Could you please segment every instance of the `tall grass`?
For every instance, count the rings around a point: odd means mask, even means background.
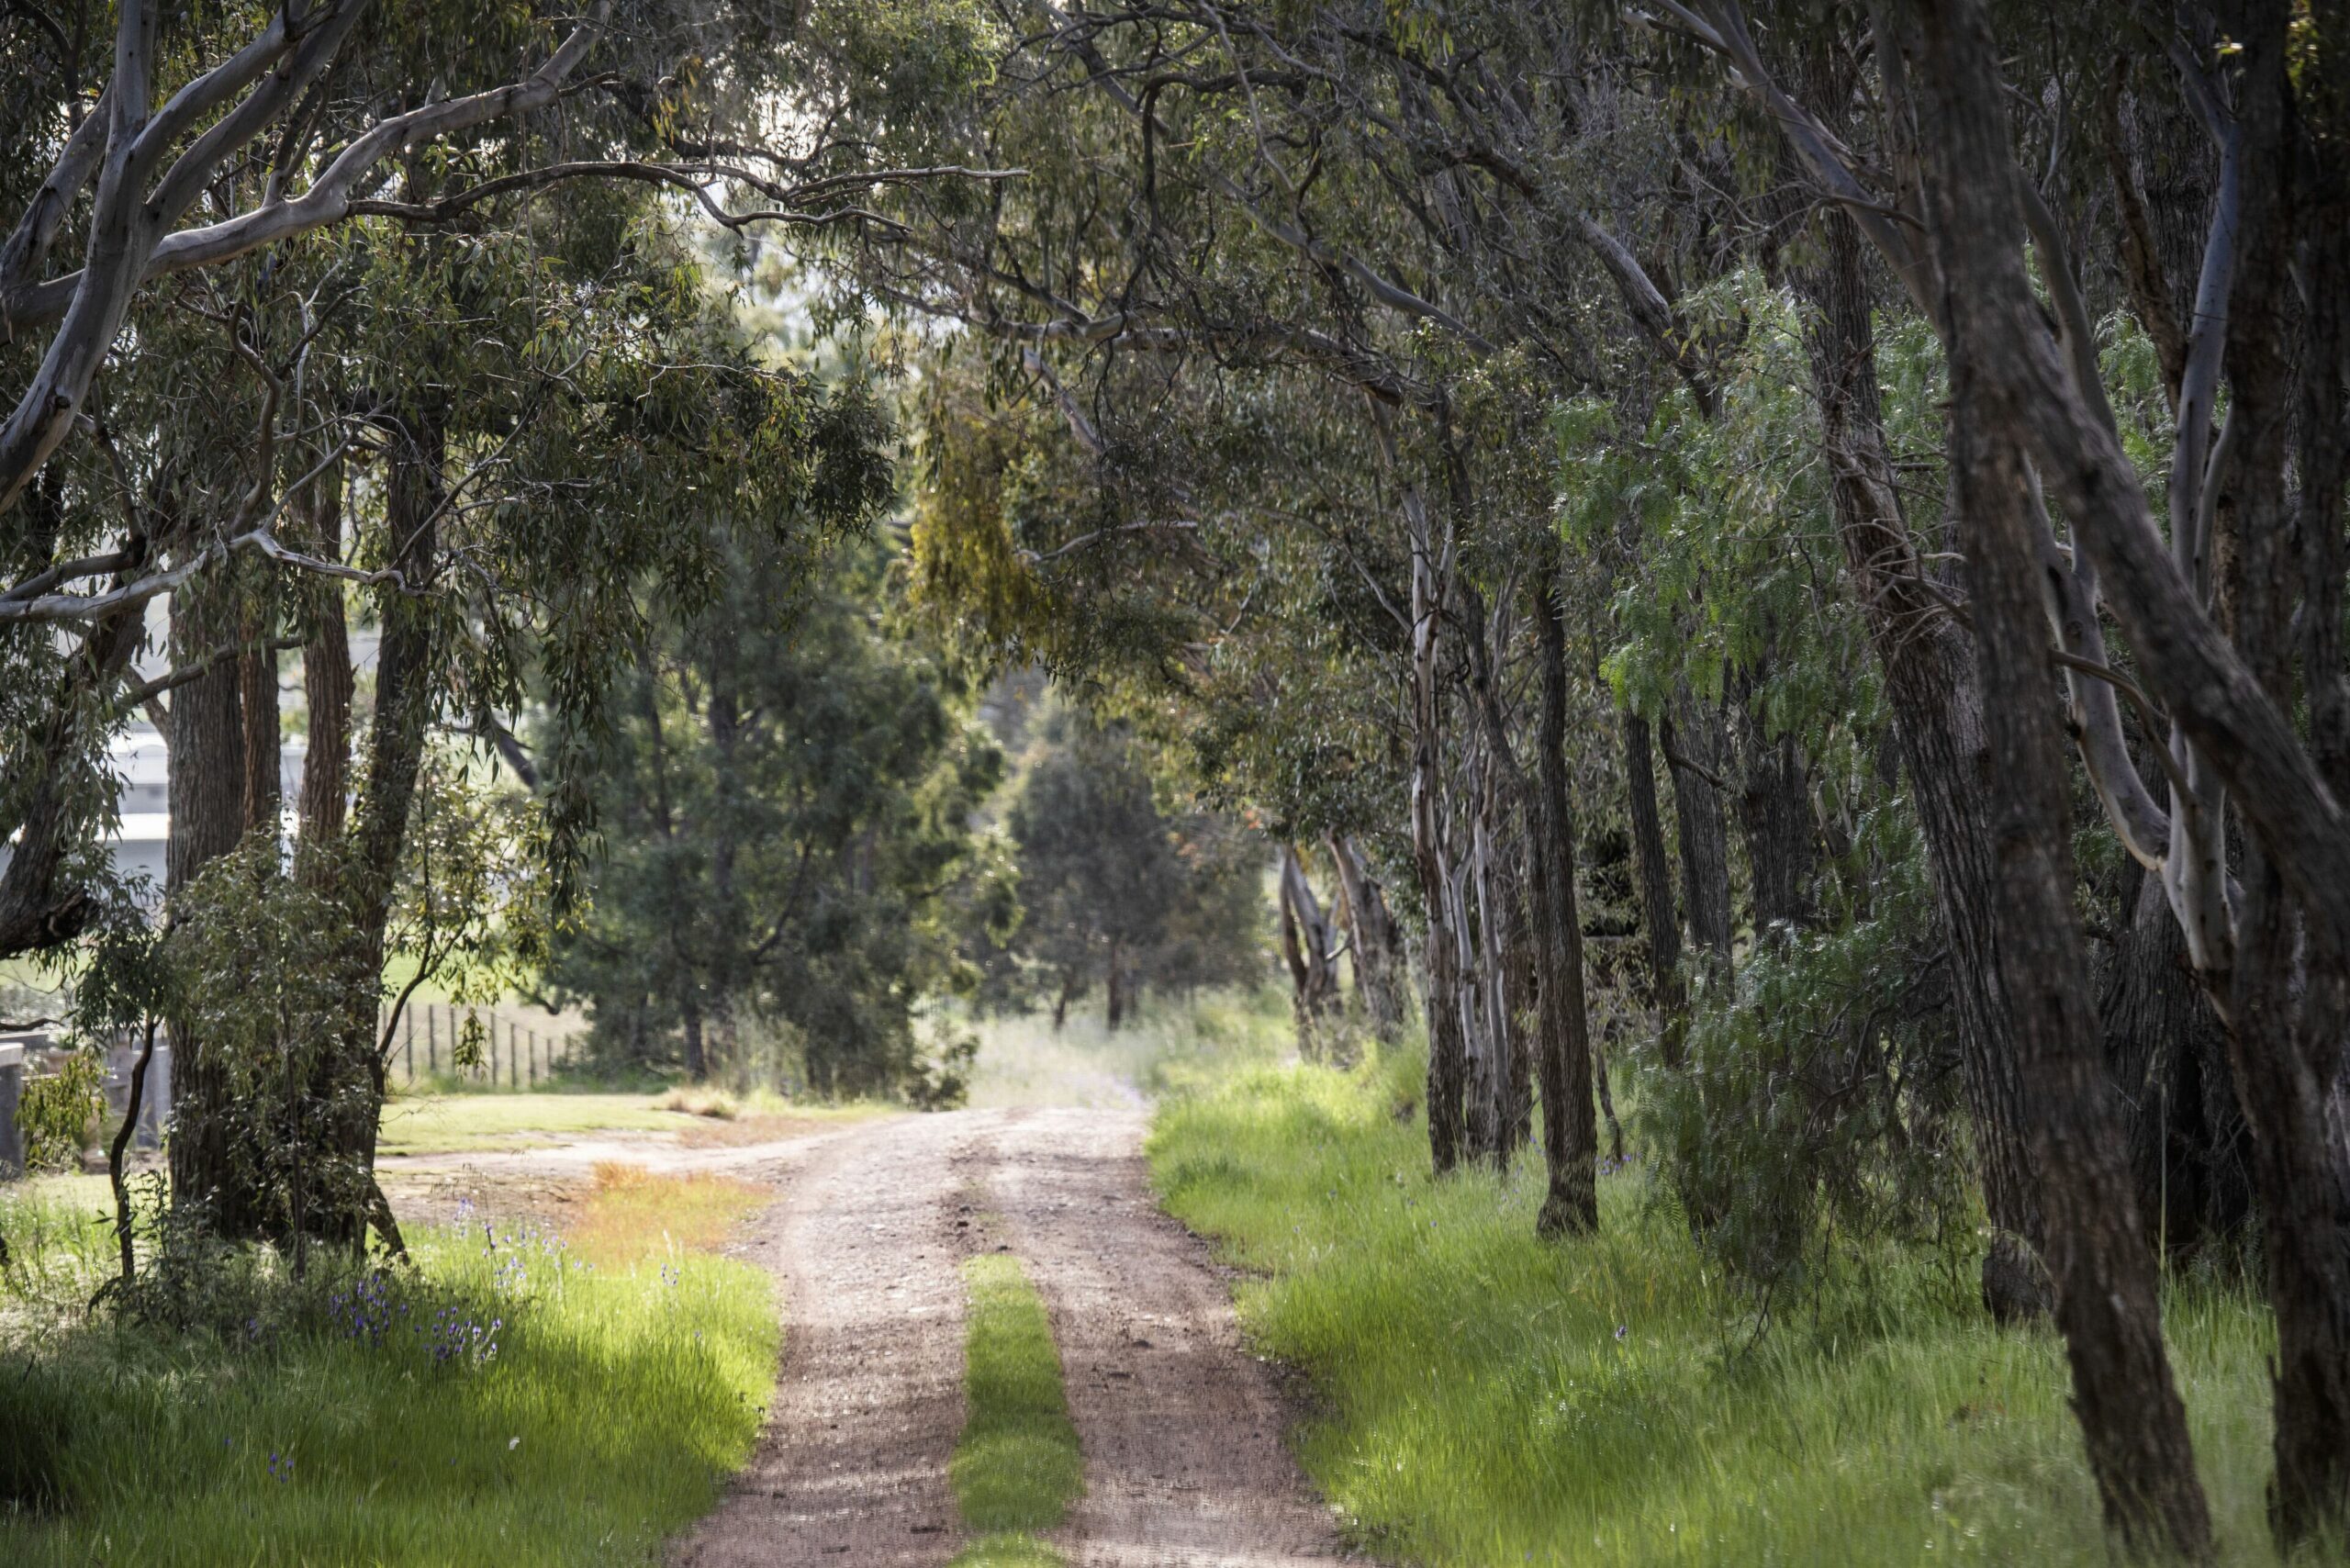
[[[2059,1344],[2051,1333],[1997,1330],[1970,1301],[1960,1270],[1893,1258],[1832,1298],[1802,1304],[1758,1338],[1755,1305],[1710,1271],[1676,1220],[1650,1196],[1639,1167],[1602,1178],[1602,1234],[1554,1246],[1535,1241],[1539,1153],[1507,1179],[1483,1172],[1431,1182],[1423,1125],[1400,1117],[1417,1064],[1392,1059],[1355,1070],[1258,1068],[1160,1111],[1149,1147],[1155,1180],[1168,1207],[1255,1275],[1240,1286],[1241,1314],[1258,1346],[1309,1373],[1321,1410],[1300,1435],[1304,1463],[1363,1541],[1406,1562],[1482,1568],[1542,1564],[2106,1563]],[[2166,1322],[2226,1562],[2273,1563],[2262,1517],[2269,1440],[2266,1314],[2241,1291],[2203,1283],[2171,1290]]]
[[[45,1450],[18,1456],[54,1480],[50,1496],[19,1481],[17,1493],[43,1510],[0,1512],[0,1561],[14,1564],[595,1564],[657,1562],[663,1538],[703,1512],[754,1441],[776,1365],[779,1334],[768,1280],[750,1266],[665,1245],[636,1215],[621,1215],[607,1230],[642,1242],[607,1250],[619,1263],[591,1266],[549,1238],[474,1221],[411,1236],[419,1267],[411,1277],[262,1282],[262,1299],[283,1305],[240,1325],[181,1330],[59,1315],[53,1289],[75,1270],[70,1215],[47,1215],[40,1272],[18,1272],[0,1347],[0,1429],[34,1422]],[[13,1203],[0,1221],[22,1257],[35,1217]]]
[[[965,1372],[968,1410],[966,1427],[950,1462],[950,1475],[964,1524],[979,1539],[956,1558],[954,1568],[1058,1568],[1063,1560],[1036,1538],[1060,1526],[1083,1486],[1083,1462],[1076,1432],[1067,1414],[1061,1367],[1045,1305],[1015,1259],[992,1253],[968,1260],[963,1269],[969,1300],[967,1319]]]

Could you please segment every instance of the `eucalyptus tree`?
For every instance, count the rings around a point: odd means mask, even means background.
[[[1562,711],[1568,678],[1542,602],[1551,574],[1500,564],[1490,594],[1462,577],[1485,517],[1540,517],[1504,473],[1486,474],[1464,455],[1493,461],[1512,417],[1468,386],[1476,377],[1536,394],[1588,386],[1604,373],[1589,319],[1643,319],[1669,333],[1671,311],[1640,263],[1595,217],[1589,191],[1554,167],[1512,160],[1530,141],[1563,163],[1579,122],[1617,114],[1617,84],[1562,63],[1539,85],[1556,100],[1529,112],[1489,67],[1498,54],[1561,62],[1570,32],[1541,8],[1492,7],[1429,32],[1373,9],[1333,6],[1281,17],[1200,6],[1021,13],[986,126],[988,161],[1020,162],[1032,175],[959,224],[938,224],[873,257],[863,277],[874,297],[951,319],[1001,345],[1006,380],[1026,379],[1064,409],[1080,446],[1105,440],[1104,390],[1149,384],[1113,368],[1142,354],[1285,376],[1341,390],[1356,409],[1353,467],[1367,471],[1396,577],[1382,587],[1405,650],[1392,675],[1402,704],[1418,909],[1429,926],[1431,1149],[1440,1169],[1456,1159],[1476,1002],[1458,946],[1482,917],[1461,918],[1460,870],[1476,851],[1447,842],[1484,790],[1472,776],[1489,764],[1522,847],[1540,1056],[1562,1121],[1549,1146],[1559,1187],[1552,1224],[1591,1223],[1589,1071],[1566,770],[1539,753],[1522,767],[1490,679],[1496,628],[1527,637]],[[1453,96],[1507,118],[1515,141],[1467,148]],[[1475,173],[1481,157],[1522,177],[1500,196]]]
[[[897,168],[884,162],[942,76],[963,67],[952,48],[897,49],[887,26],[845,13],[807,19],[756,5],[599,5],[582,17],[562,7],[373,6],[362,0],[190,10],[128,1],[57,23],[42,7],[14,7],[1,23],[0,204],[12,216],[0,249],[0,379],[7,407],[0,424],[0,615],[14,674],[6,823],[18,846],[0,887],[0,952],[67,941],[93,904],[68,864],[83,857],[108,803],[95,753],[122,709],[143,607],[232,556],[265,558],[276,571],[315,572],[284,527],[325,475],[280,466],[297,444],[268,432],[252,488],[212,508],[157,510],[137,498],[154,476],[116,471],[112,451],[132,435],[110,405],[137,383],[191,380],[185,337],[158,329],[159,313],[237,304],[247,286],[317,240],[357,229],[495,226],[591,185],[667,190],[719,222],[764,230],[865,222],[858,201],[878,181],[959,178],[970,171]],[[226,322],[201,372],[255,351]],[[794,35],[827,43],[789,72],[782,44]],[[292,426],[308,416],[284,397],[273,417]]]
[[[1991,17],[1972,4],[1885,16],[1873,38],[1886,161],[1871,163],[1779,83],[1734,6],[1689,6],[1673,25],[1766,98],[1812,174],[1837,196],[1949,350],[1958,389],[1951,441],[1970,489],[1959,498],[1979,649],[1986,681],[2030,693],[2061,666],[2075,745],[2121,846],[2159,879],[2195,970],[2223,1025],[2266,1221],[2270,1294],[2278,1319],[2276,1525],[2288,1542],[2341,1514],[2350,1492],[2350,1242],[2340,1219],[2344,1174],[2326,1109],[2338,1071],[2342,983],[2338,724],[2343,382],[2333,300],[2340,296],[2339,17],[2311,16],[2298,32],[2284,6],[2185,12],[2165,23],[2092,14],[2003,66]],[[2016,958],[2011,984],[2062,1002],[2033,1097],[2076,1160],[2110,1163],[2098,1084],[2077,1064],[2086,1005],[2077,994],[2073,913],[2047,890],[2069,883],[2069,868],[2042,847],[2018,862],[2009,895],[2044,906],[2060,934]],[[2193,1549],[2203,1534],[2176,1420],[2149,1422],[2141,1400],[2083,1393],[2082,1407],[2110,1509],[2142,1531]],[[2091,75],[2173,120],[2199,124],[2212,144],[2212,179],[2141,186],[2111,87],[2103,92],[2104,179],[2121,235],[2108,252],[2080,244],[2091,218],[2066,196],[2065,145]],[[2118,254],[2121,291],[2160,355],[2172,417],[2142,475],[2099,365],[2078,254]],[[2043,1183],[2076,1210],[2068,1266],[2102,1246],[2125,1278],[2132,1237],[2106,1243],[2116,1172],[2080,1169]],[[2049,844],[2047,760],[2027,751],[2028,768],[2001,770],[2011,833]],[[2151,1288],[2098,1276],[2058,1292],[2151,1317]],[[2176,250],[2157,237],[2206,225],[2189,315],[2177,309]],[[2014,74],[2042,88],[2042,110],[2014,122],[2003,107]],[[2136,709],[2160,782],[2150,785],[2130,748],[2123,700]],[[2121,1350],[2149,1343],[2143,1327],[2095,1336]],[[2242,855],[2227,848],[2229,815],[2244,822]],[[2143,688],[2113,662],[2125,644]],[[2035,181],[2017,167],[2026,154],[2048,169]],[[2020,588],[2001,574],[2036,562]]]
[[[384,1211],[368,1179],[382,1083],[381,976],[433,829],[434,735],[456,727],[508,752],[527,672],[554,714],[537,840],[564,882],[592,803],[573,768],[649,588],[690,598],[722,568],[709,542],[671,536],[672,498],[705,485],[730,492],[741,528],[817,536],[868,510],[886,474],[871,408],[765,365],[711,316],[699,271],[675,234],[683,213],[761,231],[866,222],[856,203],[877,182],[965,176],[886,166],[901,120],[962,55],[903,50],[890,71],[784,69],[785,19],[755,6],[601,6],[588,16],[464,7],[381,9],[350,1],[219,13],[121,5],[72,33],[19,6],[0,26],[8,55],[6,196],[22,214],[0,252],[0,294],[10,327],[0,370],[14,407],[0,432],[0,648],[11,672],[1,805],[17,843],[0,887],[0,951],[62,947],[102,902],[97,837],[113,807],[104,746],[127,714],[151,702],[175,748],[169,897],[193,989],[173,1006],[184,1098],[173,1153],[176,1195],[235,1235],[311,1229],[346,1242]],[[276,1039],[287,1094],[331,1109],[298,1154],[355,1171],[338,1200],[290,1222],[248,1160],[253,1041],[207,1050],[207,926],[240,838],[274,839],[278,655],[301,646],[312,734],[292,875],[252,878],[249,897],[282,910],[310,897],[341,919],[292,922],[330,946],[339,1025]],[[172,669],[142,686],[129,676],[151,603],[172,603]],[[811,23],[835,62],[890,49],[860,17]],[[354,679],[346,621],[372,618],[380,650],[371,686]]]

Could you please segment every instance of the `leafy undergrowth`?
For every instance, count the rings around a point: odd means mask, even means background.
[[[1423,1124],[1396,1114],[1411,1095],[1414,1064],[1391,1060],[1355,1070],[1258,1068],[1161,1111],[1149,1146],[1154,1179],[1167,1207],[1258,1276],[1240,1287],[1240,1310],[1257,1345],[1309,1374],[1321,1408],[1300,1436],[1304,1463],[1364,1543],[1398,1560],[1465,1568],[1522,1568],[1523,1564],[2106,1563],[2059,1343],[2050,1332],[2000,1332],[1983,1319],[1958,1273],[1915,1260],[1886,1260],[1870,1283],[1794,1309],[1757,1339],[1753,1306],[1712,1275],[1637,1166],[1602,1178],[1602,1235],[1550,1247],[1532,1239],[1540,1191],[1538,1152],[1506,1181],[1486,1173],[1432,1182]],[[2269,1439],[2266,1314],[2240,1293],[2200,1284],[2171,1292],[2166,1320],[2226,1562],[2273,1563],[2262,1518]]]
[[[969,1303],[966,1334],[967,1421],[949,1469],[963,1521],[976,1540],[956,1558],[953,1568],[1058,1568],[1063,1560],[1036,1538],[1060,1525],[1083,1487],[1083,1462],[1076,1433],[1067,1415],[1061,1368],[1045,1305],[1015,1260],[1004,1255],[985,1255],[967,1260],[964,1270]]]
[[[0,1224],[19,1253],[0,1345],[0,1483],[22,1506],[0,1510],[0,1560],[14,1564],[590,1564],[657,1562],[663,1538],[708,1509],[722,1479],[748,1455],[774,1376],[779,1336],[769,1281],[752,1266],[688,1250],[676,1237],[708,1233],[699,1221],[671,1225],[669,1244],[642,1216],[648,1191],[629,1182],[588,1204],[590,1225],[609,1207],[595,1263],[550,1237],[468,1221],[411,1236],[418,1269],[288,1281],[264,1262],[225,1282],[203,1327],[174,1329],[83,1316],[62,1287],[106,1256],[103,1227],[37,1199],[0,1204]],[[715,1200],[696,1189],[696,1213]]]

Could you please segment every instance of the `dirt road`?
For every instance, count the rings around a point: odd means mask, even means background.
[[[1240,1347],[1226,1291],[1201,1244],[1155,1209],[1139,1157],[1146,1115],[1138,1108],[965,1111],[871,1125],[783,1151],[755,1173],[775,1179],[786,1194],[764,1222],[754,1252],[777,1271],[786,1298],[786,1352],[779,1387],[757,1452],[717,1510],[676,1554],[697,1568],[841,1562],[876,1568],[939,1568],[962,1544],[946,1468],[962,1424],[960,1260],[980,1247],[1003,1246],[1025,1263],[1050,1309],[1087,1469],[1087,1494],[1057,1544],[1082,1568],[1311,1568],[1349,1561],[1281,1441],[1282,1414],[1268,1375]]]

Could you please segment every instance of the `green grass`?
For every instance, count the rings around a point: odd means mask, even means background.
[[[510,1151],[602,1132],[666,1132],[682,1134],[709,1129],[713,1122],[737,1123],[755,1132],[760,1117],[780,1124],[857,1119],[880,1114],[884,1107],[863,1103],[805,1105],[769,1096],[731,1097],[700,1091],[644,1093],[539,1092],[401,1095],[386,1102],[377,1147],[385,1154],[431,1154]]]
[[[1783,1309],[1781,1321],[1758,1342],[1751,1303],[1725,1288],[1635,1170],[1602,1178],[1602,1236],[1552,1247],[1534,1241],[1539,1155],[1505,1181],[1485,1173],[1431,1182],[1423,1125],[1394,1114],[1410,1091],[1410,1064],[1371,1064],[1357,1071],[1259,1068],[1160,1111],[1148,1152],[1165,1205],[1257,1276],[1239,1287],[1240,1312],[1256,1345],[1309,1374],[1319,1408],[1300,1437],[1304,1465],[1363,1542],[1403,1562],[1520,1568],[1525,1564],[2106,1563],[2059,1344],[2051,1333],[1995,1330],[1970,1302],[1964,1274],[1911,1259],[1879,1270],[1874,1293]],[[2226,1562],[2273,1563],[2262,1517],[2269,1439],[2266,1315],[2241,1293],[2203,1285],[2171,1291],[2166,1322]]]
[[[379,1133],[379,1151],[387,1154],[417,1154],[508,1150],[541,1145],[556,1138],[606,1131],[678,1131],[692,1124],[688,1114],[661,1109],[658,1097],[621,1093],[505,1093],[400,1095],[386,1103]]]
[[[39,1195],[0,1200],[0,1223],[22,1258],[0,1324],[0,1429],[53,1417],[64,1507],[47,1516],[0,1515],[0,1561],[14,1564],[499,1564],[655,1563],[664,1538],[708,1509],[723,1477],[747,1457],[773,1381],[779,1335],[769,1280],[748,1264],[688,1252],[655,1253],[626,1268],[590,1268],[538,1238],[501,1236],[487,1249],[479,1226],[412,1233],[420,1275],[397,1292],[414,1309],[375,1344],[355,1338],[313,1285],[310,1309],[247,1331],[178,1333],[80,1316],[74,1275],[105,1264],[108,1239],[73,1207]],[[438,1361],[407,1322],[448,1306],[496,1332],[495,1358]]]
[[[1063,1560],[1035,1538],[1060,1526],[1083,1486],[1083,1462],[1075,1431],[1067,1416],[1061,1368],[1045,1305],[1014,1260],[1002,1254],[970,1259],[963,1267],[969,1301],[966,1337],[967,1424],[950,1463],[950,1475],[965,1526],[979,1539],[955,1559],[954,1568],[1058,1568]]]

